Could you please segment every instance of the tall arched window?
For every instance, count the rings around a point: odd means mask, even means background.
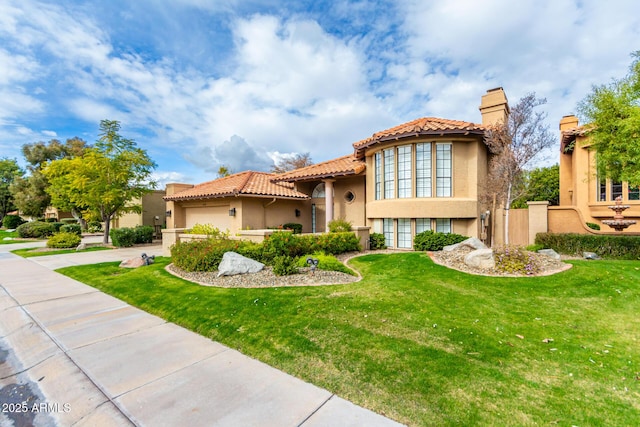
[[[312,193],[312,198],[325,198],[325,184],[323,183],[319,183],[314,189]]]

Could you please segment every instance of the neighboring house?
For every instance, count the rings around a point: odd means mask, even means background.
[[[611,228],[601,223],[602,219],[611,219],[614,213],[607,207],[615,204],[615,199],[620,196],[624,205],[630,205],[629,209],[623,212],[625,219],[636,220],[636,224],[630,226],[626,231],[633,232],[640,232],[640,187],[631,187],[625,182],[615,182],[598,175],[596,168],[596,152],[589,143],[588,128],[579,125],[577,117],[570,115],[562,118],[560,122],[561,139],[560,156],[560,207],[549,207],[549,232],[575,232],[582,233],[592,231],[585,226],[587,222],[599,224],[603,232],[614,232]]]
[[[289,222],[303,224],[303,232],[321,232],[326,230],[326,224],[334,218],[344,218],[356,226],[370,227],[371,231],[384,233],[388,247],[411,248],[414,235],[425,230],[457,233],[475,237],[483,236],[481,217],[487,209],[479,201],[487,177],[489,153],[484,141],[486,126],[506,120],[509,109],[507,99],[501,87],[486,92],[481,101],[482,124],[435,118],[421,118],[377,133],[352,145],[353,153],[339,158],[278,175],[256,172],[243,172],[198,185],[168,184],[166,195],[167,228],[188,228],[197,223],[208,223],[235,233],[243,229],[273,227]]]
[[[141,205],[141,213],[126,213],[112,220],[111,228],[132,228],[138,226],[153,226],[156,230],[156,234],[160,237],[159,229],[164,226],[165,220],[165,203],[163,199],[166,191],[160,190],[153,190],[153,191],[131,201],[131,205]]]

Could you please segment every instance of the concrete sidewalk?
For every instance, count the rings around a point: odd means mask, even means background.
[[[24,259],[7,252],[9,245],[2,245],[0,255],[0,401],[12,404],[14,409],[26,407],[40,411],[24,413],[16,412],[0,413],[0,426],[12,422],[16,425],[107,426],[137,425],[164,426],[394,426],[399,424],[338,397],[329,392],[284,373],[233,350],[136,308],[86,285],[54,272],[50,269],[66,266],[125,259],[140,255],[140,248],[40,257]],[[148,255],[159,254],[160,247],[144,249]]]

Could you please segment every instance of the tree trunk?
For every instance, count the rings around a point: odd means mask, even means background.
[[[504,233],[504,244],[507,245],[509,244],[509,213],[510,209],[511,197],[512,184],[510,182],[507,186],[507,192],[505,204],[505,210]]]
[[[104,230],[103,243],[105,245],[109,243],[109,239],[110,225],[111,216],[105,216],[103,215],[104,226]]]

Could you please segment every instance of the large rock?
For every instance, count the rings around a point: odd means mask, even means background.
[[[155,256],[148,257],[145,253],[142,253],[140,257],[137,257],[122,261],[119,266],[123,268],[137,268],[142,266],[149,265],[154,263]]]
[[[260,271],[264,268],[264,264],[246,257],[234,252],[225,252],[218,268],[218,277],[223,276],[230,276],[239,274],[256,273]]]
[[[552,249],[543,249],[536,251],[540,254],[548,256],[552,258],[552,259],[559,260],[561,259],[561,257],[557,252]]]
[[[495,261],[493,255],[493,250],[488,248],[482,249],[477,249],[467,254],[464,259],[465,264],[469,266],[474,268],[491,269],[495,267]]]
[[[487,249],[487,247],[480,239],[472,237],[461,242],[456,244],[450,245],[443,247],[443,251],[455,251],[461,248],[469,248],[474,250],[481,249]]]

